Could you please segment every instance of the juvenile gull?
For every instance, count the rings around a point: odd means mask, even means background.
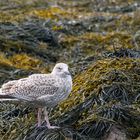
[[[46,111],[46,107],[48,108],[52,108],[57,105],[61,101],[66,99],[70,93],[72,89],[72,79],[68,69],[68,65],[64,63],[60,63],[56,64],[51,73],[47,74],[34,74],[29,76],[29,77],[16,80],[10,81],[2,85],[1,89],[0,90],[0,99],[1,101],[5,99],[6,100],[17,100],[31,103],[38,107],[38,126],[42,125],[41,124],[41,118],[42,108],[45,108],[44,111],[45,120],[47,124],[47,127],[51,129],[52,128],[56,128],[56,126],[51,126],[49,122],[48,116],[48,112]]]

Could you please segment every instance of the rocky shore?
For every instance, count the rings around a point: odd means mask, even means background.
[[[0,0],[0,85],[10,80],[22,78],[34,73],[49,73],[53,67],[58,62],[63,62],[68,64],[73,77],[73,89],[68,99],[49,111],[50,120],[52,124],[56,124],[62,128],[51,131],[44,127],[40,128],[36,128],[36,109],[26,105],[22,105],[18,103],[0,102],[0,139],[3,140],[140,140],[140,4],[139,0],[130,0],[126,1],[122,0],[86,0],[76,1],[52,0],[48,1],[44,0],[5,0],[7,1]]]

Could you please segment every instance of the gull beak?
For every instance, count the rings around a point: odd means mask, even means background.
[[[63,72],[67,75],[71,75],[72,74],[68,71]]]

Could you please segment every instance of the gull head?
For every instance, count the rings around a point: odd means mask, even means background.
[[[68,65],[64,63],[57,63],[53,69],[52,72],[52,74],[54,74],[58,76],[66,78],[64,77],[70,77],[71,75],[68,69]]]

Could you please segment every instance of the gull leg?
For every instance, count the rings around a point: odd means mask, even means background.
[[[46,107],[44,110],[45,120],[47,124],[47,128],[50,129],[61,128],[57,126],[51,126],[49,121],[48,114],[48,110],[47,112]]]
[[[42,109],[40,108],[38,108],[38,113],[37,117],[38,121],[38,127],[42,126],[41,125],[41,117]]]

